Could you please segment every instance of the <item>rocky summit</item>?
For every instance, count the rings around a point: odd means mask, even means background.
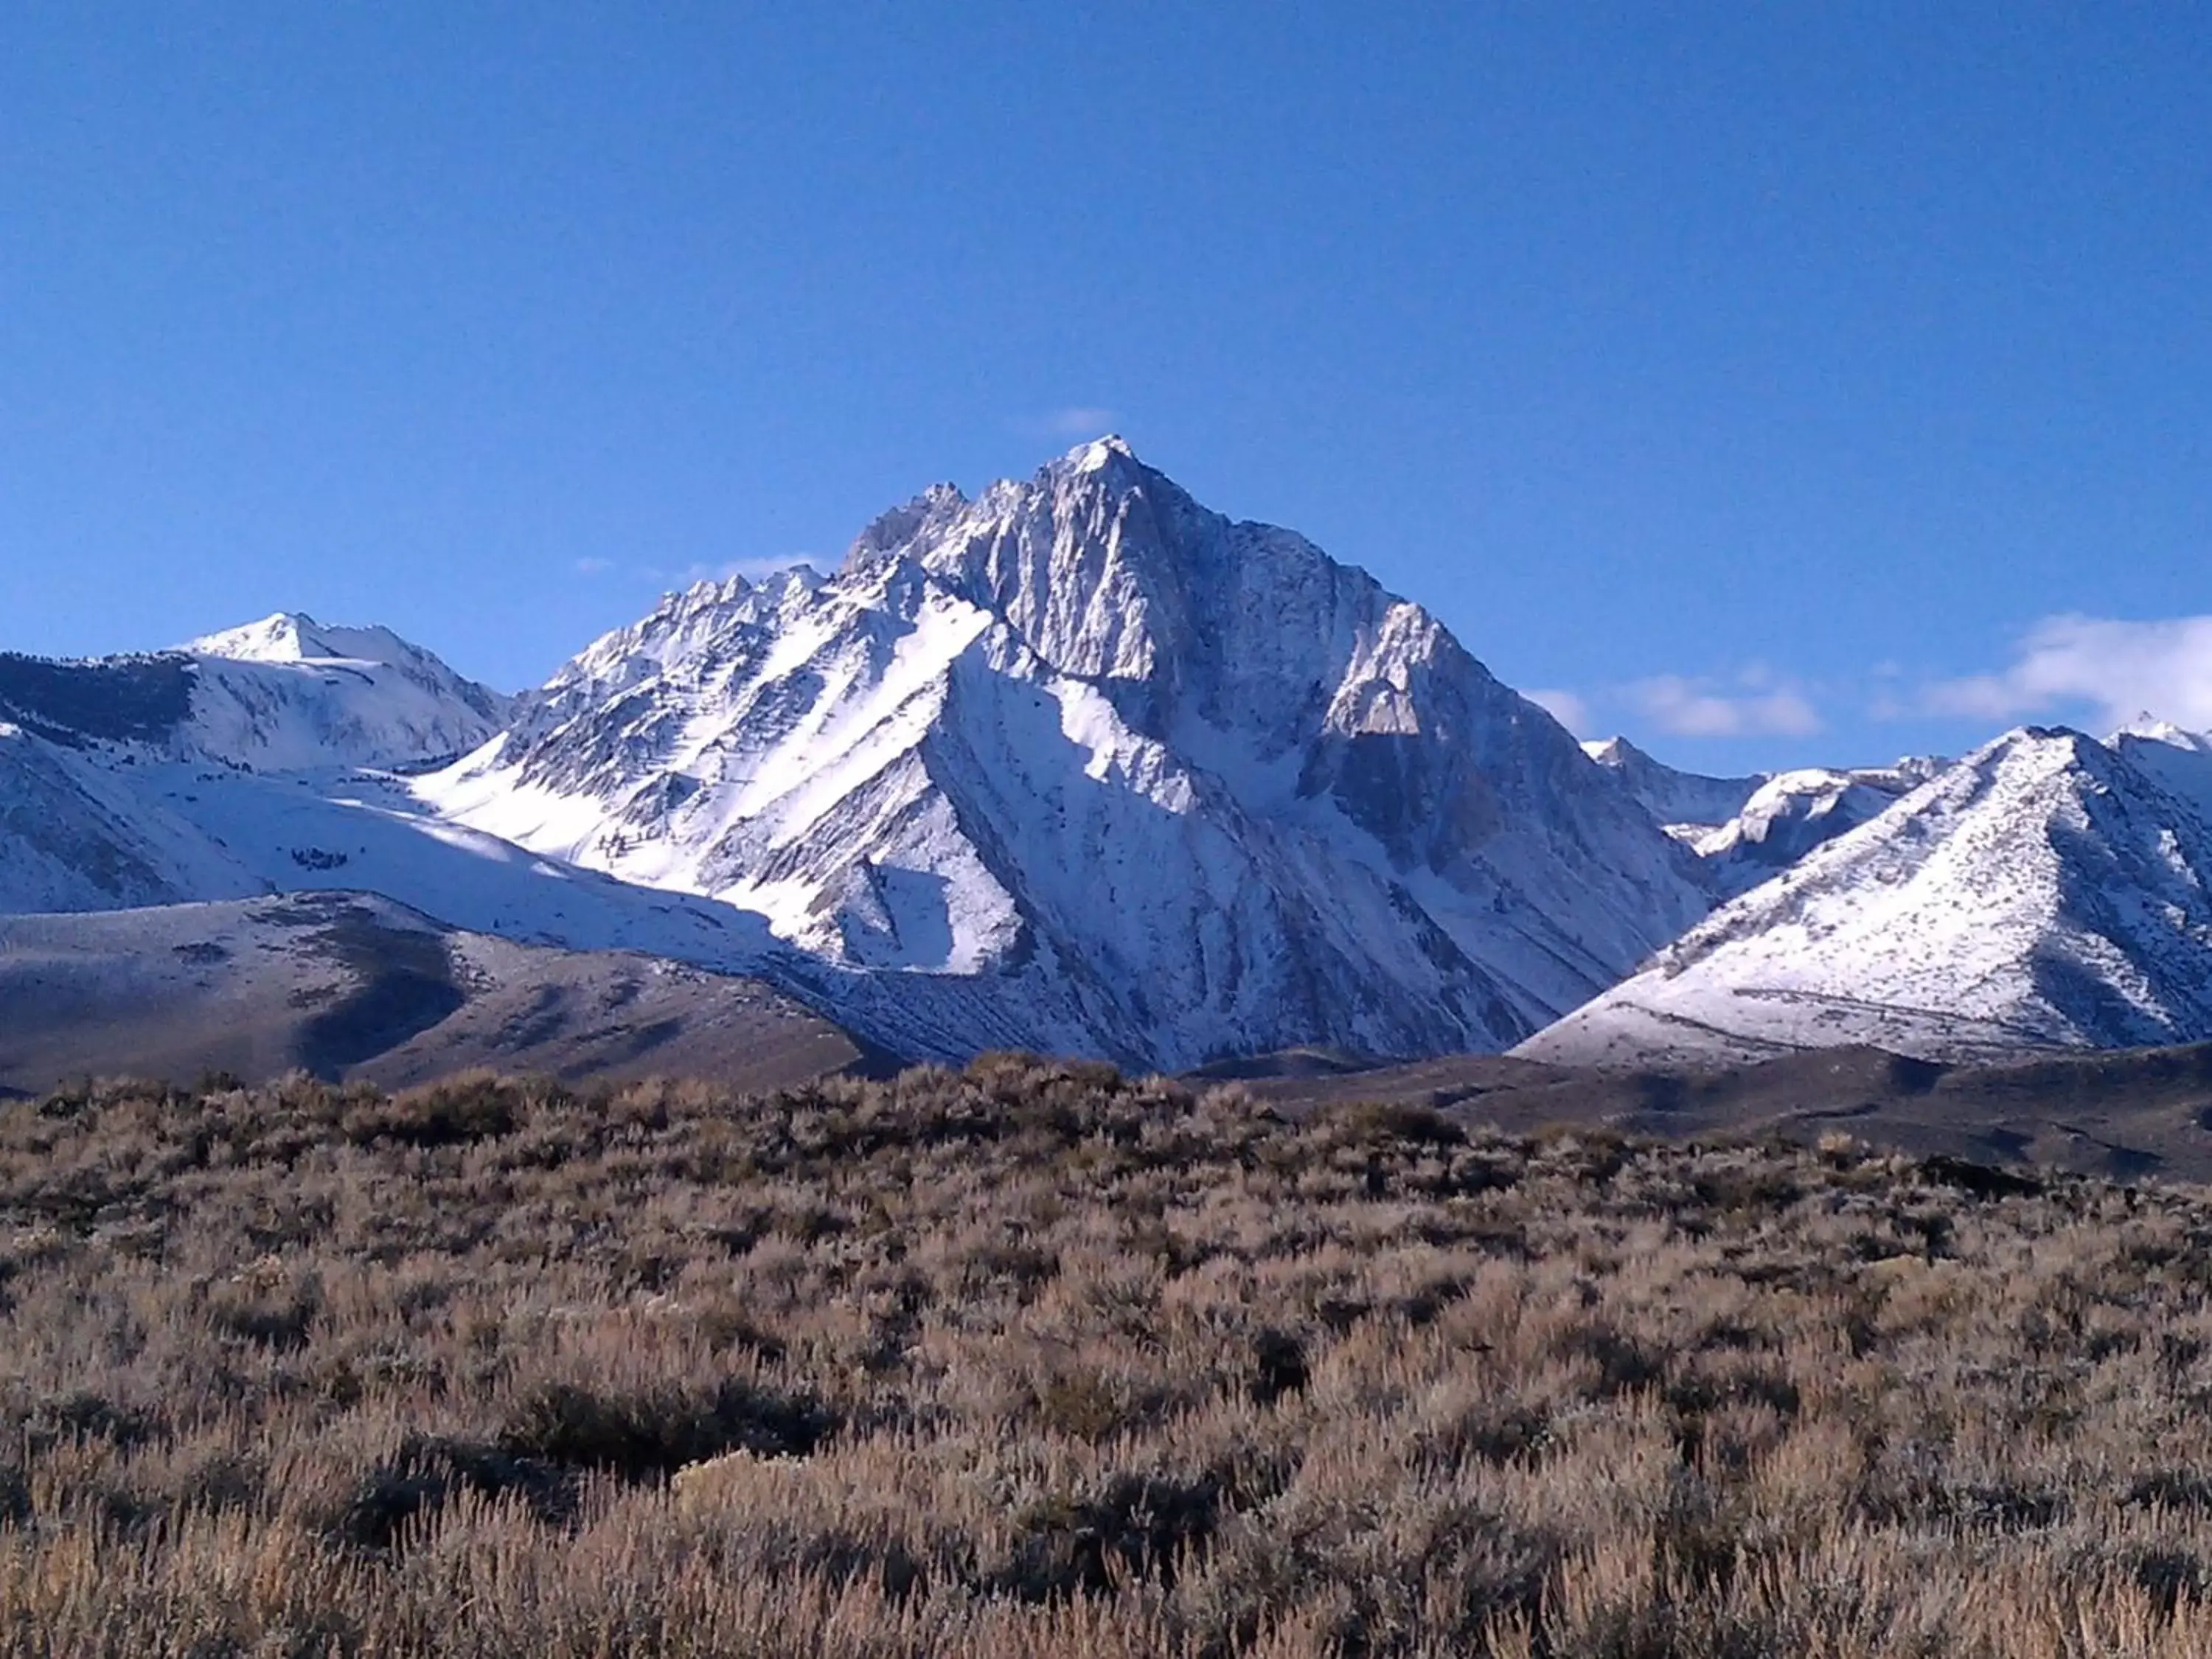
[[[700,586],[592,647],[522,704],[501,739],[419,787],[444,817],[637,884],[704,895],[766,915],[777,936],[841,972],[842,1005],[878,1037],[911,1050],[1001,1042],[1162,1066],[1316,1042],[1376,1055],[1504,1046],[1609,985],[1705,908],[1693,864],[1546,713],[1493,678],[1432,617],[1288,531],[1224,518],[1109,438],[973,499],[940,485],[868,526],[836,572]]]

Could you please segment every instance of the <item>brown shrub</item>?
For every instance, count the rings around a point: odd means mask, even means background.
[[[394,1098],[297,1077],[261,1090],[93,1082],[0,1109],[0,1653],[198,1655],[1127,1655],[1970,1656],[2212,1653],[2212,1200],[2195,1192],[1888,1158],[1852,1141],[1668,1148],[1581,1128],[1510,1138],[1435,1112],[1357,1109],[1285,1123],[1242,1097],[1018,1055],[744,1099],[692,1082],[591,1095],[478,1074]]]

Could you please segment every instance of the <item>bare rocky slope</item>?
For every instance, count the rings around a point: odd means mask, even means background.
[[[743,1087],[781,1088],[866,1061],[843,1033],[766,985],[651,957],[549,950],[451,928],[374,896],[328,892],[141,910],[0,919],[0,1096],[40,1096],[76,1078],[122,1075],[188,1083],[206,1073],[226,1073],[252,1084],[293,1072],[397,1087],[479,1066],[509,1073],[615,1080],[652,1073],[716,1077]]]

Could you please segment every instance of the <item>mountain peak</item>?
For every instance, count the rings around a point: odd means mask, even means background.
[[[1622,735],[1617,734],[1604,739],[1584,740],[1580,745],[1591,760],[1601,765],[1614,768],[1625,767],[1639,761],[1649,761],[1650,757]]]
[[[1619,734],[1607,739],[1585,741],[1579,745],[1585,753],[1658,823],[1681,840],[1689,830],[1717,827],[1735,817],[1767,779],[1764,775],[1723,778],[1683,771],[1656,759]]]
[[[1495,680],[1431,617],[1289,531],[1212,513],[1109,434],[969,498],[944,485],[882,515],[858,536],[844,567],[799,604],[741,605],[609,636],[539,694],[506,744],[423,787],[444,813],[545,854],[752,908],[839,986],[840,1010],[889,1048],[942,1054],[982,1043],[1097,1053],[1153,1068],[1316,1041],[1370,1054],[1408,1054],[1510,1042],[1615,980],[1707,908],[1686,856],[1579,757],[1568,734]]]
[[[2126,739],[2155,742],[2197,752],[2212,752],[2212,735],[2191,732],[2144,711],[2118,728],[2106,741],[2110,746],[2120,747]]]
[[[280,611],[254,622],[190,640],[181,649],[191,653],[247,661],[298,661],[315,653],[306,647],[319,626],[307,613]]]
[[[324,625],[307,613],[279,611],[260,620],[192,640],[181,648],[191,654],[246,662],[291,663],[325,661],[366,662],[401,668],[417,667],[430,655],[382,626],[352,627]]]
[[[848,569],[856,568],[904,548],[967,509],[971,504],[965,494],[951,482],[941,482],[930,486],[902,505],[885,510],[860,532],[848,549],[844,566]]]
[[[2057,1047],[2123,1047],[2198,1040],[2212,1035],[2212,915],[2204,899],[2212,864],[2212,821],[2190,804],[2211,799],[2197,753],[2141,741],[2127,753],[2067,727],[2021,726],[2002,735],[1721,908],[1667,948],[1651,965],[1517,1049],[1526,1057],[1577,1063],[1641,1064],[1864,1042],[1923,1058],[1952,1059]]]
[[[1070,450],[1062,460],[1062,465],[1079,474],[1102,471],[1117,462],[1141,464],[1129,444],[1119,434],[1108,434]]]
[[[278,612],[258,621],[195,639],[181,649],[197,660],[192,738],[201,751],[267,767],[327,763],[410,767],[466,752],[490,737],[510,714],[510,700],[459,674],[434,653],[381,626],[353,627],[323,624],[305,612]]]

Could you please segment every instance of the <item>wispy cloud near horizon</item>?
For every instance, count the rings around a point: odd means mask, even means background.
[[[1642,716],[1668,735],[1689,738],[1735,738],[1749,736],[1809,736],[1820,732],[1825,725],[1817,709],[1800,689],[1790,684],[1761,684],[1767,678],[1759,673],[1744,690],[1726,690],[1708,679],[1670,674],[1648,678],[1625,687],[1630,703]]]
[[[2212,615],[2134,621],[2066,614],[2045,617],[2029,629],[2017,644],[2013,662],[2001,672],[1934,681],[1924,686],[1917,699],[1896,701],[1881,711],[1893,716],[1919,714],[2009,720],[2039,714],[2087,708],[2106,726],[2118,726],[2146,713],[2194,730],[2212,729]]]
[[[1581,690],[1556,687],[1538,688],[1522,693],[1582,739],[1606,737],[1626,726],[1672,737],[1694,738],[1814,736],[1826,730],[1826,724],[1806,685],[1754,662],[1727,676],[1668,673]]]

